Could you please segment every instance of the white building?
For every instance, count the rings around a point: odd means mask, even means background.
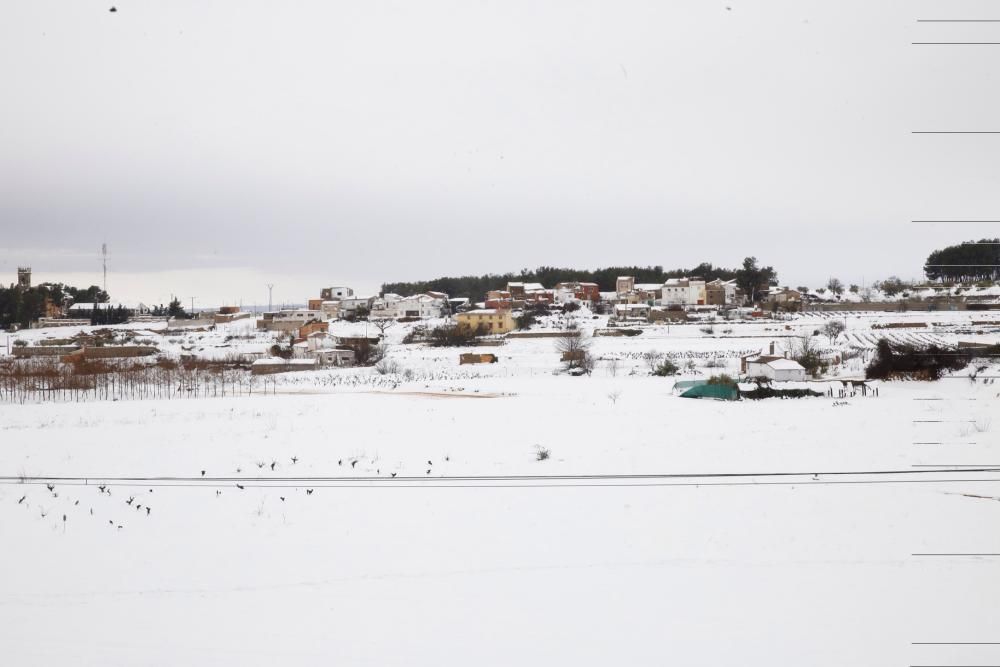
[[[768,356],[762,356],[746,359],[747,377],[764,377],[776,381],[806,381],[806,369],[796,361],[782,357]]]
[[[642,320],[644,321],[648,319],[650,312],[650,306],[646,304],[616,304],[614,307],[614,313],[616,318],[621,319]]]
[[[354,296],[354,291],[352,288],[345,286],[334,286],[334,287],[321,288],[321,298],[324,300],[333,300],[342,299]]]
[[[402,297],[396,294],[387,293],[374,300],[370,313],[372,317],[393,319],[404,318],[416,318],[425,319],[446,317],[449,311],[449,302],[447,294],[436,292],[430,292],[406,297]]]
[[[706,285],[704,280],[680,278],[667,280],[662,287],[662,305],[704,305],[706,301]]]
[[[320,306],[320,312],[322,312],[326,319],[337,319],[340,317],[341,303],[339,299],[335,300],[323,300]]]
[[[325,321],[328,319],[321,310],[297,309],[288,309],[265,314],[265,320],[269,319],[276,322],[294,322],[303,324],[310,321]]]
[[[370,311],[376,297],[372,296],[349,296],[341,299],[339,312],[341,317],[354,314],[361,308]]]

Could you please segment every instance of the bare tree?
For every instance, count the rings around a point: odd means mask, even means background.
[[[396,324],[396,320],[389,318],[376,318],[369,320],[369,323],[379,330],[380,334],[384,337],[385,331]]]
[[[617,400],[621,397],[621,390],[615,390],[607,394],[607,396],[612,403],[613,406],[616,405]]]
[[[607,363],[607,369],[608,375],[612,377],[616,377],[620,368],[620,361],[616,358],[611,358]]]
[[[650,350],[643,353],[642,358],[649,368],[651,372],[655,371],[660,361],[664,357],[664,353],[656,350]]]
[[[586,370],[585,363],[590,366],[589,370],[593,369],[593,360],[588,353],[592,342],[583,336],[582,332],[575,331],[557,339],[555,345],[557,351],[561,353],[561,361],[564,363],[567,370],[582,367]]]
[[[837,337],[846,329],[845,323],[839,320],[830,320],[823,326],[823,333],[830,339],[831,345]]]

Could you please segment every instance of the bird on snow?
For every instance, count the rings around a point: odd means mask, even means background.
[[[206,472],[205,470],[201,470],[201,476],[205,477]]]
[[[397,473],[394,472],[392,473],[391,474],[392,477],[396,477]]]
[[[99,487],[98,485],[99,492],[103,493],[106,489],[106,486],[102,485],[100,485]]]
[[[118,11],[116,7],[114,6],[112,6],[108,11],[111,13],[115,13]]]
[[[236,486],[241,490],[243,490],[245,488],[244,486],[237,483]]]
[[[131,506],[135,499],[134,496],[130,496],[128,500],[127,499],[126,504]]]
[[[147,506],[146,508],[147,516],[149,516],[151,511],[151,508]]]
[[[357,460],[355,460],[351,462],[351,467],[354,468],[356,466]]]
[[[26,499],[26,495],[24,496],[23,496],[18,500],[18,504],[21,504]]]
[[[311,495],[313,493],[313,489],[307,489],[306,491],[307,495]]]
[[[52,484],[46,484],[47,488],[50,492],[54,491],[54,485]]]
[[[272,462],[270,465],[271,470],[273,471],[275,470],[276,462],[273,462],[272,460]]]
[[[293,464],[296,464],[298,460],[298,458],[294,456],[290,458]]]
[[[285,497],[281,496],[280,499],[283,503],[285,501]]]

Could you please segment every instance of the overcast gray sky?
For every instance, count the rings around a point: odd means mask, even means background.
[[[910,41],[1000,40],[1000,24],[916,24],[916,18],[993,17],[995,3],[855,0],[465,1],[414,0],[403,2],[148,0],[27,0],[6,6],[0,26],[0,282],[12,282],[17,264],[32,264],[37,278],[100,282],[99,245],[110,245],[109,287],[115,296],[157,301],[174,292],[209,303],[265,300],[264,282],[275,282],[275,300],[304,300],[325,284],[349,284],[372,291],[383,281],[556,265],[591,268],[624,263],[692,266],[702,261],[734,266],[748,254],[776,267],[784,284],[819,283],[832,274],[850,283],[896,274],[915,278],[928,251],[942,244],[1000,231],[987,225],[912,225],[912,218],[1000,218],[995,155],[1000,136],[911,136],[918,129],[996,129],[999,47],[911,47]]]

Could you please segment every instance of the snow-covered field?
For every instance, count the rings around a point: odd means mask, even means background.
[[[1000,554],[1000,475],[997,364],[973,382],[964,375],[931,383],[883,383],[878,396],[727,403],[677,398],[670,379],[650,377],[640,355],[651,348],[695,363],[688,375],[738,370],[738,355],[822,326],[823,317],[800,317],[784,322],[720,323],[708,335],[695,325],[656,327],[635,338],[594,338],[594,353],[602,360],[592,377],[552,375],[559,362],[551,339],[529,339],[476,350],[501,356],[494,366],[457,366],[458,350],[399,345],[406,327],[389,329],[393,359],[412,376],[387,378],[365,369],[296,374],[281,378],[274,394],[235,398],[0,405],[0,652],[5,664],[146,665],[210,664],[489,665],[533,664],[824,665],[998,664],[1000,645],[913,645],[924,642],[1000,642],[996,621],[1000,557],[963,554]],[[990,342],[997,334],[970,313],[848,315],[848,331],[830,349],[865,349],[852,335],[871,332],[871,323],[911,318],[942,323],[931,331],[951,345],[969,337]],[[163,344],[168,350],[191,345],[220,356],[267,343],[240,338],[240,323]],[[861,359],[851,359],[836,377],[863,376]],[[26,338],[66,335],[42,330],[19,333]],[[712,358],[726,367],[705,369]]]

